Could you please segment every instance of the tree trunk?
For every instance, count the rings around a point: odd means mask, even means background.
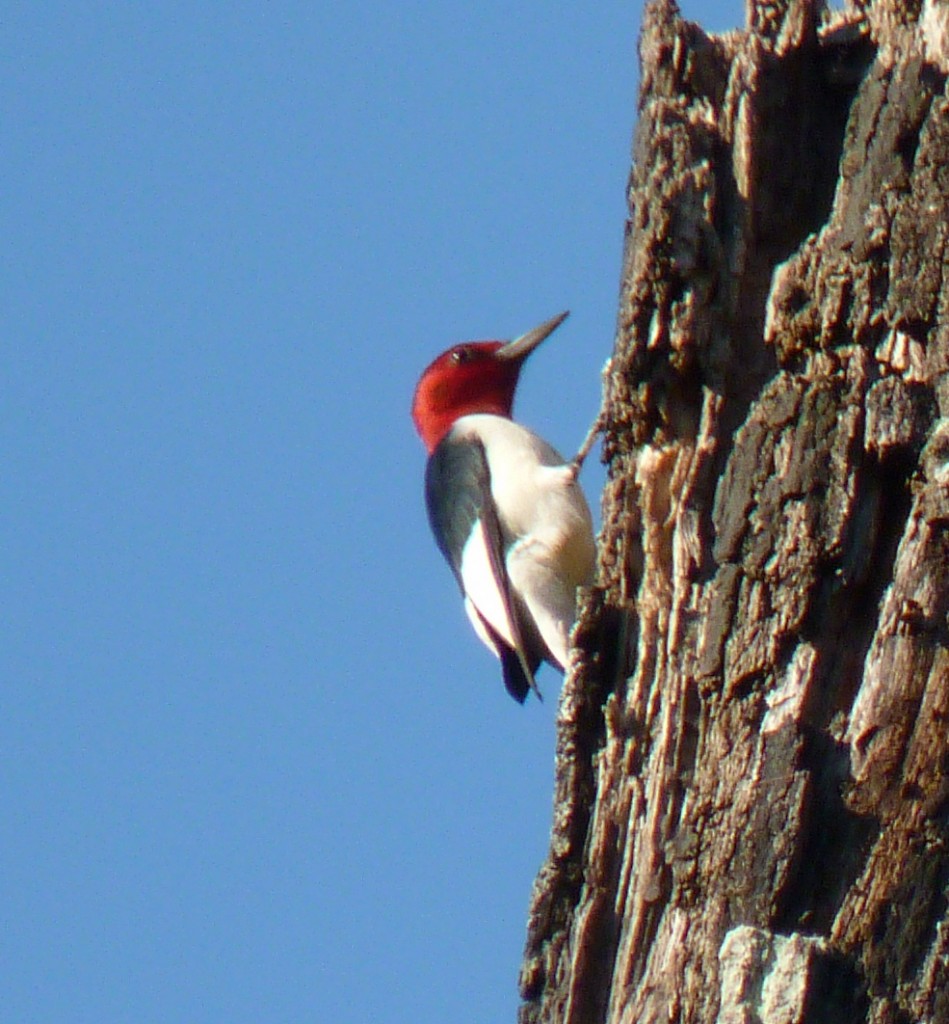
[[[949,26],[948,0],[883,0],[821,20],[814,0],[750,0],[748,31],[716,37],[681,19],[672,0],[654,0],[646,10],[641,43],[642,82],[616,348],[605,376],[605,451],[608,467],[599,585],[587,598],[559,714],[555,805],[550,854],[535,883],[521,983],[521,1023],[715,1022],[719,1024],[949,1021],[949,418]]]

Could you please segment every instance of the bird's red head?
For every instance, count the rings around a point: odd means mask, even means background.
[[[467,414],[484,413],[510,417],[516,388],[522,366],[527,357],[569,314],[564,312],[524,335],[509,342],[491,341],[461,343],[445,351],[426,368],[417,384],[412,407],[412,416],[417,430],[428,451],[432,452],[457,419]]]

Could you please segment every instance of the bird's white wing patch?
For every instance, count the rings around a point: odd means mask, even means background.
[[[488,630],[483,619],[477,609],[469,598],[465,597],[464,602],[464,606],[466,614],[476,634],[483,643],[487,647],[499,658],[501,657],[501,651],[498,646],[496,640]]]
[[[475,612],[480,615],[509,647],[516,650],[519,646],[516,639],[516,631],[511,619],[504,580],[498,578],[495,566],[501,561],[500,553],[492,556],[484,523],[480,520],[472,531],[463,549],[460,564],[460,574],[466,598],[466,605],[469,601]],[[469,610],[469,617],[482,640],[497,654],[496,648],[485,634],[482,624],[475,622],[475,618]]]

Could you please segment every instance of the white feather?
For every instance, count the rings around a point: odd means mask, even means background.
[[[551,657],[565,668],[567,661],[570,630],[575,619],[577,586],[592,583],[595,553],[590,512],[575,476],[556,450],[528,429],[503,417],[478,414],[459,418],[452,434],[479,440],[485,449],[490,475],[491,491],[507,552],[505,562],[512,590],[528,612]],[[515,646],[513,629],[493,572],[483,525],[477,525],[464,549],[461,564],[462,583],[475,613],[468,611],[477,632],[487,646],[497,653],[483,626],[475,621],[479,613],[509,646]]]

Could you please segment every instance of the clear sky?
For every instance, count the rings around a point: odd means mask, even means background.
[[[8,1022],[460,1024],[513,1021],[529,892],[548,842],[558,675],[541,672],[546,701],[518,706],[505,694],[496,663],[471,633],[453,582],[429,535],[420,496],[424,457],[407,414],[418,371],[458,339],[514,336],[567,307],[574,313],[527,364],[517,414],[570,455],[595,415],[613,332],[636,92],[638,3],[357,3],[6,4],[2,31],[3,272],[0,276],[3,607],[0,613],[0,1006]],[[685,13],[718,30],[740,24],[741,7],[694,3]],[[603,476],[593,457],[582,478],[595,508]]]

